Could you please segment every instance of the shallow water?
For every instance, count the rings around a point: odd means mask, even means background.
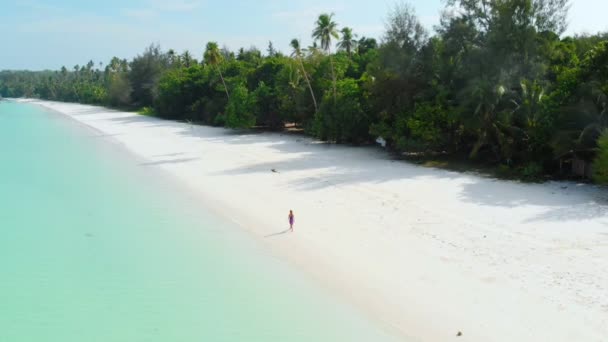
[[[269,254],[258,242],[238,228],[207,211],[184,192],[177,192],[171,182],[96,132],[58,114],[46,111],[34,105],[4,101],[0,103],[0,341],[79,341],[380,341],[391,339],[350,306],[334,299],[306,278]]]

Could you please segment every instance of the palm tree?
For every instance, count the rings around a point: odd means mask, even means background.
[[[574,104],[565,106],[563,114],[558,119],[557,127],[559,127],[552,142],[552,147],[558,157],[570,153],[580,151],[590,151],[596,149],[598,140],[608,125],[608,94],[597,82],[593,81],[581,86],[582,98]]]
[[[293,49],[292,55],[299,63],[311,94],[315,109],[315,114],[318,110],[318,108],[316,98],[313,91],[310,80],[304,67],[304,65],[302,59],[302,51],[299,40],[297,39],[293,39],[290,44]]]
[[[331,43],[332,37],[338,39],[339,37],[337,30],[337,23],[333,21],[334,13],[330,14],[321,14],[318,19],[316,23],[316,28],[313,30],[312,37],[316,40],[320,41],[321,47],[329,56],[330,60],[333,84],[334,98],[335,100],[337,96],[336,87],[336,80],[332,56],[331,55]]]
[[[338,48],[342,50],[346,51],[350,58],[351,56],[352,58],[352,51],[357,48],[356,47],[358,42],[354,39],[358,36],[353,34],[352,29],[348,27],[344,27],[341,31],[342,35],[342,39],[338,44]]]
[[[508,91],[503,85],[486,78],[482,78],[473,82],[467,93],[469,97],[468,102],[476,107],[470,118],[472,124],[476,125],[477,140],[473,147],[469,157],[475,160],[482,148],[489,147],[494,153],[497,159],[503,159],[510,163],[513,157],[515,151],[514,144],[526,141],[525,132],[519,127],[513,125],[513,119],[514,111],[507,105]]]
[[[216,42],[209,42],[206,47],[204,55],[204,59],[207,64],[211,65],[216,67],[220,75],[221,80],[224,86],[225,90],[228,100],[231,99],[224,79],[222,74],[220,65],[223,60],[223,56]]]
[[[192,57],[189,51],[187,50],[182,54],[181,59],[184,67],[188,68],[191,66],[192,62]]]
[[[315,55],[319,53],[319,49],[318,45],[316,41],[313,41],[312,45],[311,45],[306,49],[309,55]]]
[[[173,66],[174,68],[177,58],[175,51],[173,49],[169,49],[167,53],[167,55],[169,62],[172,68]]]

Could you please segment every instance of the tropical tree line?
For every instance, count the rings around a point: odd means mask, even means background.
[[[339,25],[333,14],[320,14],[311,31],[312,45],[305,48],[298,39],[292,39],[289,56],[277,51],[271,42],[264,53],[255,47],[231,51],[209,41],[199,59],[188,51],[179,54],[153,45],[131,60],[114,58],[105,66],[93,63],[57,71],[0,71],[0,94],[5,97],[32,97],[146,110],[160,117],[242,129],[256,127],[280,131],[288,124],[320,139],[338,143],[371,144],[381,137],[389,149],[398,153],[460,156],[498,166],[526,177],[570,173],[572,163],[595,161],[593,172],[599,182],[608,182],[608,111],[608,34],[564,36],[569,5],[567,0],[447,0],[440,22],[432,34],[422,26],[412,7],[406,4],[396,6],[388,15],[384,35],[379,39],[358,36],[352,28]]]

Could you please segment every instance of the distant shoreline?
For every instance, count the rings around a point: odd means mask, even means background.
[[[165,171],[208,200],[215,209],[234,220],[266,244],[280,258],[307,272],[334,293],[347,299],[389,330],[414,339],[434,341],[455,338],[459,331],[468,341],[599,340],[608,335],[608,301],[602,284],[608,284],[608,222],[606,197],[598,186],[570,183],[524,184],[487,179],[472,175],[426,168],[389,160],[374,149],[321,144],[310,138],[289,136],[277,133],[239,134],[220,128],[196,126],[85,105],[29,100],[27,101],[57,111],[105,134],[154,167]],[[296,216],[295,234],[276,234],[285,231],[288,210],[293,209]]]

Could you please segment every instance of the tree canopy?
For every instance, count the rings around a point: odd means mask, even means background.
[[[390,150],[396,153],[437,155],[442,154],[495,166],[523,176],[569,175],[570,166],[583,161],[590,165],[595,160],[592,173],[598,181],[605,182],[608,173],[606,131],[608,124],[608,33],[564,36],[569,0],[446,0],[440,23],[432,34],[424,28],[412,7],[406,4],[396,5],[387,15],[384,34],[378,39],[357,36],[355,29],[337,24],[334,14],[321,14],[311,25],[312,46],[304,47],[298,39],[291,40],[291,52],[284,56],[270,41],[264,55],[257,47],[241,48],[235,53],[214,42],[207,43],[200,62],[188,51],[163,50],[154,44],[130,61],[115,56],[104,66],[93,62],[53,71],[0,71],[0,95],[4,97],[35,97],[52,100],[88,103],[135,109],[146,107],[162,117],[241,129],[256,126],[279,130],[290,124],[317,138],[339,143],[372,144],[381,136]]]

